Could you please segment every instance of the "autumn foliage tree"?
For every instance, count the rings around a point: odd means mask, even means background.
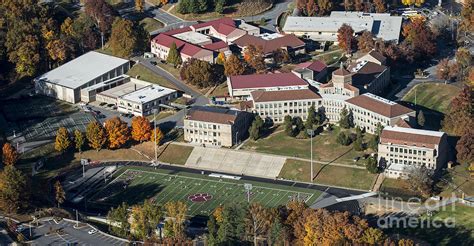
[[[159,145],[164,136],[162,131],[157,126],[157,128],[152,130],[151,132],[150,141],[151,141],[155,142],[156,140],[156,144]]]
[[[97,150],[98,151],[102,149],[105,144],[107,140],[107,135],[105,130],[98,122],[94,121],[88,124],[86,130],[86,137],[89,143],[90,147]]]
[[[148,119],[142,116],[137,116],[132,119],[132,123],[131,128],[132,126],[131,133],[132,139],[139,142],[147,141],[150,139],[151,133],[152,128]]]
[[[114,21],[112,25],[112,30],[110,39],[109,43],[113,54],[120,57],[130,57],[133,53],[136,46],[137,40],[134,30],[134,25],[130,20],[124,19],[117,17]]]
[[[19,170],[12,165],[6,165],[0,175],[0,208],[4,211],[8,213],[16,213],[21,210],[27,207],[30,194],[29,183],[26,176]]]
[[[111,29],[111,25],[114,19],[115,12],[111,6],[104,0],[84,0],[84,11],[87,15],[93,19],[97,28],[103,33],[107,33]]]
[[[242,63],[238,57],[233,54],[231,54],[227,59],[224,64],[225,71],[225,75],[229,77],[230,76],[240,75],[244,73],[245,72],[245,68],[243,63]]]
[[[384,0],[374,0],[375,10],[378,13],[385,13],[386,11],[386,5]]]
[[[456,149],[457,155],[456,155],[458,162],[463,163],[472,163],[474,160],[474,129],[470,128],[461,136],[456,145]]]
[[[264,48],[260,46],[256,46],[251,44],[244,49],[244,59],[257,73],[261,73],[265,71],[266,67],[264,59],[263,49]]]
[[[374,48],[375,47],[375,43],[373,34],[372,33],[368,31],[364,31],[358,38],[357,40],[357,44],[358,50],[362,51],[363,52],[368,52]]]
[[[338,29],[337,38],[339,45],[339,47],[345,51],[348,54],[352,53],[352,45],[354,41],[354,32],[352,28],[352,27],[347,24],[344,24]]]
[[[105,128],[108,138],[109,149],[116,149],[122,147],[130,138],[130,130],[127,125],[127,123],[123,121],[118,117],[114,117],[105,121]]]
[[[405,38],[405,42],[409,44],[413,49],[415,53],[415,59],[430,57],[435,54],[436,50],[435,36],[428,25],[427,25],[425,17],[416,17],[410,19],[410,22],[404,25],[402,30],[402,34]]]
[[[193,85],[197,86],[201,88],[204,88],[216,85],[220,82],[220,74],[217,73],[223,71],[217,69],[216,65],[212,65],[208,62],[192,58],[185,62],[181,68],[180,73],[181,78],[185,80],[189,83]]]
[[[460,136],[464,135],[467,131],[473,124],[473,105],[474,94],[472,88],[467,86],[464,86],[463,90],[453,99],[442,123],[443,132],[444,131],[452,135]]]
[[[64,153],[71,145],[72,144],[68,130],[64,127],[60,127],[57,132],[55,142],[55,149],[59,152]]]
[[[81,153],[82,153],[82,149],[85,143],[85,139],[84,134],[80,131],[76,129],[74,132],[74,140],[75,148]]]
[[[2,148],[2,161],[5,166],[11,166],[15,165],[18,160],[19,156],[19,155],[14,147],[9,143],[5,143]]]
[[[172,218],[165,223],[165,232],[170,237],[178,239],[183,239],[185,236],[184,226],[185,218],[187,211],[187,205],[180,201],[173,202],[171,201],[165,204],[164,207],[165,211],[165,215],[170,218]]]
[[[58,208],[59,208],[61,204],[65,201],[66,195],[66,194],[60,182],[58,181],[56,181],[54,185],[55,195],[55,199],[57,203]]]
[[[145,1],[143,0],[135,0],[135,10],[138,12],[143,12],[144,10]]]

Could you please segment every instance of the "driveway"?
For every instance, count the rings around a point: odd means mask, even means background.
[[[75,228],[76,222],[61,220],[58,224],[52,220],[45,220],[41,226],[33,228],[32,233],[33,240],[31,245],[111,245],[109,246],[118,245],[129,245],[125,240],[116,238],[98,231],[91,235],[88,232],[94,228],[87,224],[79,224],[81,227]],[[62,233],[48,233],[50,229],[55,230],[62,229]]]
[[[150,4],[147,1],[145,4],[146,9],[149,13],[153,15],[153,17],[167,26],[169,25],[178,23],[183,22],[183,20],[175,16],[168,13],[160,8]]]

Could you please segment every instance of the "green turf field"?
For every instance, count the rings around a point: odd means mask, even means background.
[[[101,190],[96,193],[89,201],[95,204],[114,207],[123,202],[130,204],[142,203],[144,199],[152,199],[159,204],[163,204],[169,201],[184,201],[188,205],[189,215],[209,215],[215,208],[221,204],[241,202],[247,202],[247,193],[244,187],[245,182],[253,185],[250,195],[250,202],[257,202],[270,207],[275,207],[297,199],[303,200],[310,205],[318,198],[321,192],[316,190],[292,187],[288,186],[222,178],[216,178],[205,175],[187,173],[164,170],[158,170],[127,167],[118,171],[117,177]],[[191,201],[190,198],[195,198],[200,197],[205,201]]]

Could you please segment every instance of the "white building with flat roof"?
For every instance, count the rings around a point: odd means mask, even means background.
[[[152,84],[136,90],[118,97],[117,100],[118,111],[124,113],[128,113],[133,114],[137,116],[145,116],[153,114],[153,109],[157,109],[158,111],[162,108],[167,107],[166,104],[173,99],[178,97],[178,92],[172,89]]]
[[[337,42],[337,30],[344,24],[350,25],[356,34],[366,30],[371,32],[376,38],[380,38],[386,41],[392,41],[398,43],[400,36],[403,18],[400,16],[392,16],[388,13],[369,13],[357,12],[333,11],[329,17],[312,17],[290,16],[288,17],[282,31],[287,34],[294,34],[298,36],[304,36],[316,41],[326,41]]]
[[[78,103],[81,99],[81,90],[94,85],[114,78],[126,73],[130,68],[130,64],[129,60],[116,57],[93,51],[87,53],[56,68],[34,79],[36,92],[65,101],[72,103]]]

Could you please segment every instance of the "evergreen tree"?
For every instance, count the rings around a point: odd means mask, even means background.
[[[130,229],[129,216],[129,206],[124,202],[116,208],[112,208],[108,213],[107,215],[107,219],[112,222],[116,222],[116,223],[121,226],[116,226],[112,224],[109,224],[109,230],[115,234],[119,236],[124,238],[128,237]]]
[[[342,128],[348,129],[352,127],[353,125],[352,111],[347,110],[346,106],[343,106],[345,107],[341,110],[339,124]]]
[[[419,126],[424,127],[425,125],[425,118],[424,114],[422,110],[420,110],[417,116],[417,122]]]
[[[377,173],[378,171],[378,166],[376,158],[375,158],[371,156],[367,159],[366,168],[370,173]]]
[[[364,149],[364,145],[361,137],[359,138],[357,138],[354,142],[354,146],[353,144],[354,150],[359,151],[363,151]]]
[[[343,131],[342,131],[337,135],[337,139],[336,139],[338,143],[342,145],[347,146],[351,144],[351,140],[349,136]]]
[[[308,129],[313,129],[314,125],[318,123],[316,120],[316,117],[317,113],[316,113],[314,105],[313,105],[308,109],[308,113],[307,118],[305,124],[305,128]]]
[[[27,207],[30,193],[29,183],[26,176],[19,170],[12,165],[6,165],[0,175],[0,208],[4,211],[8,213],[17,213],[18,211]]]
[[[223,14],[224,12],[224,10],[225,0],[216,0],[215,3],[215,12],[220,13],[218,14]]]
[[[177,49],[176,43],[173,42],[168,53],[168,55],[166,61],[167,63],[172,64],[175,66],[177,66],[181,64],[182,62],[182,60],[180,55]]]
[[[285,133],[289,136],[294,137],[295,135],[295,133],[293,129],[293,120],[291,116],[290,115],[286,115],[284,119]]]
[[[260,116],[258,115],[256,115],[249,130],[250,137],[255,141],[259,139],[261,134],[262,128],[263,130],[264,123]]]

